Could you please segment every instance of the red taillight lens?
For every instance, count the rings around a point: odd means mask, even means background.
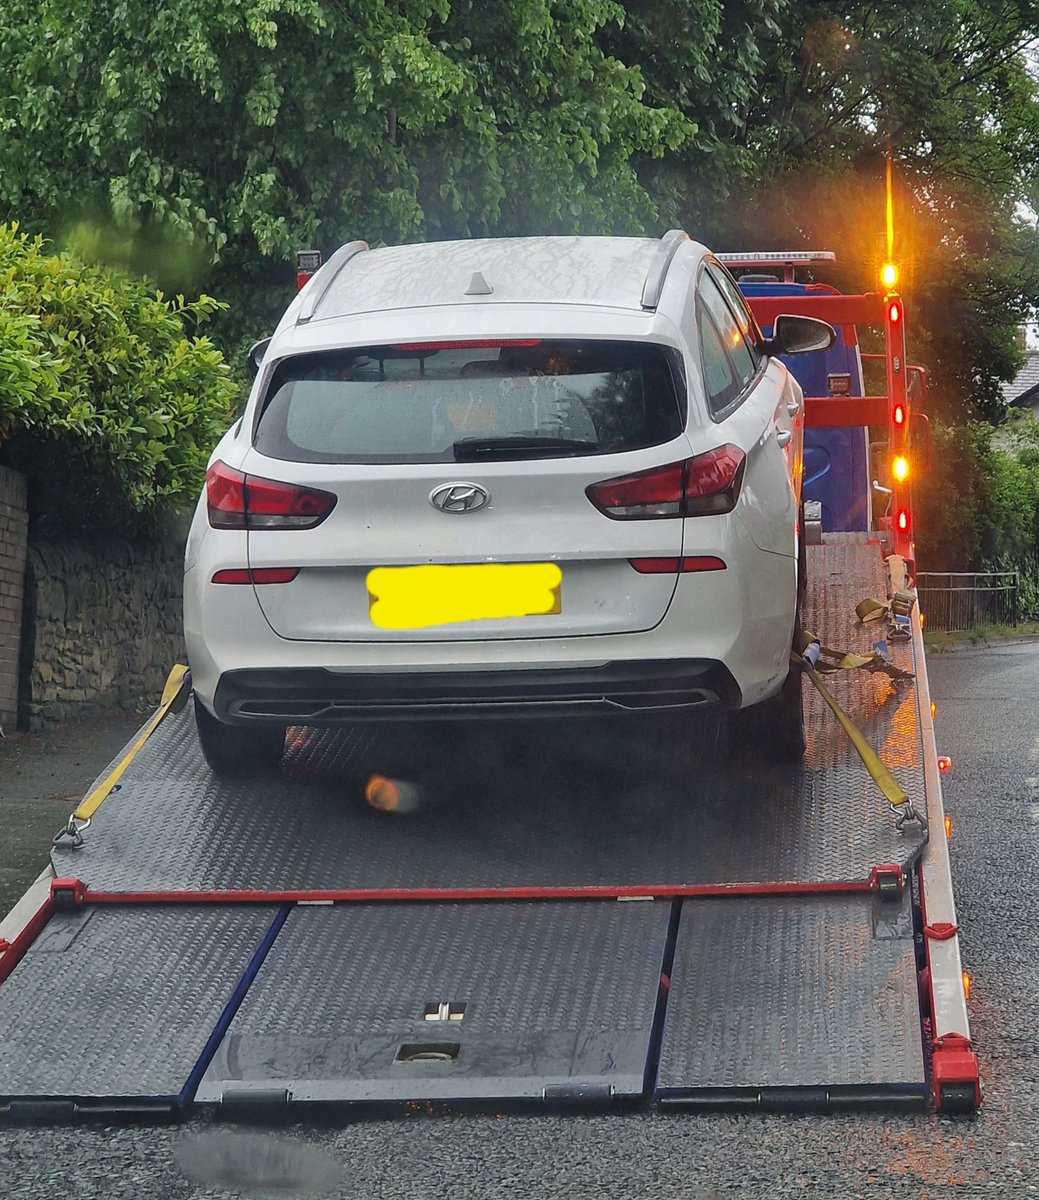
[[[724,561],[714,556],[688,556],[680,558],[641,558],[628,560],[632,567],[641,574],[669,574],[718,571],[727,569]]]
[[[285,568],[225,569],[215,572],[211,582],[217,584],[281,584],[291,582],[299,575],[300,567],[286,567]]]
[[[589,500],[604,514],[614,519],[642,519],[723,514],[731,511],[737,502],[745,468],[745,454],[736,446],[726,445],[691,459],[593,485],[586,490]]]
[[[332,493],[245,474],[218,461],[208,471],[206,480],[209,521],[212,527],[227,529],[308,529],[317,526],[332,512],[338,498]]]
[[[207,503],[210,526],[217,528],[245,528],[245,474],[218,461],[207,470],[206,481]]]

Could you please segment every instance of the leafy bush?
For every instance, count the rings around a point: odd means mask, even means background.
[[[28,238],[13,225],[0,225],[0,461],[28,473],[31,492],[46,497],[46,517],[55,524],[65,521],[76,527],[100,523],[109,526],[133,515],[154,520],[196,499],[209,453],[230,422],[238,391],[222,358],[208,338],[195,335],[195,327],[224,306],[206,295],[189,302],[182,295],[170,300],[129,276],[83,264],[71,255],[48,254],[41,238]]]
[[[935,450],[932,460],[914,486],[918,565],[922,571],[1020,571],[1019,607],[1023,619],[1039,617],[1039,426],[1031,422],[999,433],[984,423],[936,425],[934,432]]]

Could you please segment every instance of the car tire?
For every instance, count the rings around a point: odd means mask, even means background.
[[[250,727],[231,726],[221,722],[209,712],[196,696],[194,706],[199,739],[205,759],[214,774],[223,778],[246,778],[274,770],[280,762],[284,751],[285,728],[277,725]]]
[[[807,747],[804,718],[803,685],[803,673],[792,667],[779,693],[751,710],[755,715],[762,747],[768,757],[774,761],[796,762],[803,758]]]

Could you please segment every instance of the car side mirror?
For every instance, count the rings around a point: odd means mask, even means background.
[[[263,361],[264,357],[272,339],[269,337],[260,340],[253,344],[248,353],[248,362],[250,377],[255,377]]]
[[[836,332],[830,324],[819,319],[794,315],[780,315],[775,318],[772,338],[765,340],[760,348],[767,355],[792,355],[828,350],[836,342]]]

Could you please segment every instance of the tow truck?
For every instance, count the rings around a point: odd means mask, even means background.
[[[789,768],[717,757],[708,738],[694,763],[614,759],[600,770],[560,772],[534,754],[511,771],[493,757],[428,748],[429,777],[412,781],[432,802],[411,817],[377,811],[362,801],[383,755],[378,732],[293,729],[279,776],[261,782],[216,780],[201,759],[184,667],[173,670],[158,711],[89,792],[55,840],[48,867],[0,926],[0,1113],[30,1119],[139,1113],[178,1116],[203,1107],[228,1115],[334,1107],[349,1112],[518,1105],[800,1110],[871,1106],[971,1112],[981,1104],[978,1058],[971,1043],[931,700],[914,582],[912,382],[926,377],[905,361],[905,310],[894,264],[884,264],[883,289],[855,296],[796,279],[798,270],[820,274],[834,255],[803,251],[725,255],[766,332],[780,312],[822,317],[841,333],[825,359],[791,361],[805,391],[808,593],[804,616],[819,665],[841,666],[807,691],[808,754]],[[858,328],[883,329],[886,393],[866,395]],[[871,478],[876,461],[887,458],[889,487]],[[301,262],[301,286],[316,263]]]

